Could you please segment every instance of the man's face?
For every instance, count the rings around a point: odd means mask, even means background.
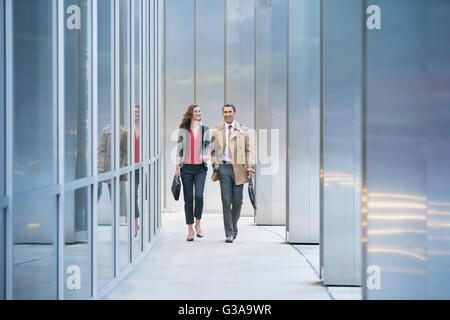
[[[236,113],[235,113],[233,108],[231,107],[225,107],[223,110],[223,116],[226,123],[231,124],[233,123]]]

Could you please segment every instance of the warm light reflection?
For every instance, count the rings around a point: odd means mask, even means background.
[[[409,202],[377,202],[369,201],[367,205],[371,208],[392,208],[413,209],[425,209],[428,207],[424,204],[415,203]]]
[[[370,215],[366,218],[373,220],[424,220],[425,222],[426,218],[425,216],[404,215],[390,216],[374,215]]]
[[[415,233],[417,234],[426,234],[426,231],[424,230],[415,230],[397,229],[394,229],[390,230],[376,230],[368,231],[367,233],[370,235],[376,235],[395,234]]]
[[[35,229],[40,227],[40,224],[39,223],[36,223],[32,224],[28,224],[28,228],[31,229]]]
[[[368,252],[375,253],[389,253],[403,255],[415,258],[420,260],[424,261],[428,260],[423,256],[410,251],[401,250],[393,249],[388,249],[376,248],[372,248],[374,249],[369,249]]]
[[[393,194],[375,193],[370,193],[369,196],[372,197],[386,197],[390,198],[409,199],[422,201],[426,201],[427,198],[425,197],[408,195],[400,194]]]

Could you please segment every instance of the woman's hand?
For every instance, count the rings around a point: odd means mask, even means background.
[[[180,178],[181,174],[181,171],[179,165],[178,167],[177,165],[176,170],[175,176],[179,178]]]
[[[202,158],[202,162],[205,163],[207,163],[209,160],[209,156],[203,156]]]

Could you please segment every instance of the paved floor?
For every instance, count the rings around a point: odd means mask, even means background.
[[[164,214],[163,219],[163,227],[153,248],[137,268],[105,297],[106,299],[191,300],[226,300],[231,299],[246,300],[250,299],[263,300],[299,300],[360,299],[360,288],[327,288],[322,285],[317,274],[319,251],[319,246],[292,246],[284,242],[284,227],[258,227],[253,224],[253,218],[240,218],[238,239],[232,244],[225,244],[222,215],[208,214],[204,216],[203,225],[204,239],[196,238],[193,243],[186,242],[186,228],[183,214]]]

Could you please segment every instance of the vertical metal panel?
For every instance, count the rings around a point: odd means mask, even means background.
[[[167,111],[165,119],[165,141],[166,148],[165,155],[166,185],[170,187],[175,171],[176,140],[178,126],[187,107],[194,102],[194,71],[193,67],[194,57],[194,50],[193,46],[194,38],[194,0],[165,0],[166,14],[165,20],[166,24],[166,100],[165,107]],[[177,202],[170,196],[166,198],[166,208],[170,210],[182,211],[183,205],[182,201]]]
[[[255,62],[256,74],[255,84],[256,88],[255,126],[258,131],[258,143],[259,159],[257,168],[256,189],[258,196],[259,207],[256,214],[256,224],[282,225],[286,223],[286,120],[287,58],[286,54],[287,40],[287,19],[286,0],[275,0],[271,1],[261,0],[256,0],[256,48],[256,58]]]
[[[6,142],[5,135],[6,137],[5,112],[5,69],[4,50],[0,50],[0,125],[0,170],[0,197],[1,201],[6,192],[5,184],[6,184],[5,168],[6,162],[6,157],[5,150]],[[6,230],[6,211],[3,206],[0,206],[0,300],[4,300],[6,295],[6,270],[5,266],[6,248],[6,238],[5,234]],[[4,0],[0,0],[0,45],[4,48],[6,44],[5,42],[4,29],[5,23]]]
[[[203,123],[207,125],[211,128],[214,128],[224,121],[221,112],[224,100],[224,45],[225,1],[196,0],[196,25],[197,29],[196,34],[196,103],[201,107]],[[204,210],[208,212],[221,212],[221,196],[219,183],[212,183],[211,178],[212,170],[210,169],[206,180],[205,189],[205,206]]]
[[[5,256],[6,260],[5,273],[6,278],[5,281],[5,295],[6,299],[13,299],[13,233],[12,204],[12,195],[13,191],[12,184],[13,177],[12,173],[13,163],[13,99],[12,74],[13,48],[12,44],[13,35],[13,9],[12,0],[5,0],[5,75],[5,108],[5,120],[6,142],[5,146],[6,150],[6,164],[5,168],[6,180],[6,196],[8,196],[8,208],[5,210],[6,214],[6,230],[5,238],[6,252]]]
[[[255,5],[254,1],[242,0],[226,0],[226,15],[225,46],[226,54],[225,58],[226,72],[226,86],[225,99],[226,103],[231,103],[237,107],[237,121],[244,124],[253,130],[255,127],[255,106],[254,102],[255,98],[254,69],[255,50],[254,46],[255,36]],[[254,216],[254,210],[249,201],[244,201],[241,216]]]
[[[254,5],[253,1],[243,0],[227,0],[226,23],[226,98],[226,103],[231,103],[235,105],[238,110],[237,120],[245,124],[250,128],[254,128]]]
[[[320,176],[320,161],[319,157],[320,151],[320,1],[296,0],[290,2],[289,19],[290,23],[289,30],[289,135],[289,183],[288,187],[289,197],[289,241],[300,243],[319,243],[320,212],[319,208],[320,204],[319,190]]]
[[[5,137],[6,133],[5,130],[5,101],[6,103],[5,94],[5,69],[4,50],[0,50],[0,127],[1,125],[0,134],[0,144],[1,142],[0,151],[0,197],[5,194],[5,162]],[[5,24],[4,19],[4,0],[0,1],[0,43],[4,49],[5,46],[4,27]],[[0,288],[0,292],[2,292],[1,287]]]
[[[428,299],[450,299],[450,192],[450,145],[450,31],[449,27],[450,7],[450,2],[445,0],[423,1],[426,5],[425,11],[427,24],[427,67],[428,93],[426,105],[422,106],[427,114],[427,145],[426,154],[427,164],[426,168],[427,202],[427,283]]]
[[[366,182],[368,202],[367,225],[367,267],[376,266],[381,270],[381,290],[370,290],[366,298],[373,299],[420,299],[426,297],[426,218],[426,175],[425,170],[426,160],[424,152],[426,108],[424,104],[426,100],[425,55],[425,7],[423,1],[400,1],[392,2],[378,2],[382,7],[383,29],[367,31],[367,93]],[[408,6],[408,13],[399,15]]]
[[[366,244],[365,248],[366,264],[368,268],[375,266],[380,270],[381,288],[364,287],[364,297],[368,299],[445,299],[450,297],[448,292],[450,274],[448,212],[450,198],[449,193],[450,129],[450,98],[448,90],[450,81],[450,53],[448,19],[450,8],[448,1],[376,1],[372,4],[380,5],[382,16],[382,30],[367,30],[367,50],[366,157],[367,217],[365,222]],[[373,272],[364,270],[366,278]]]
[[[323,83],[323,117],[322,121],[323,131],[322,142],[323,164],[323,210],[321,219],[322,229],[321,235],[323,279],[325,285],[360,285],[361,256],[360,251],[361,236],[360,232],[361,164],[361,71],[362,62],[361,5],[360,0],[345,0],[337,2],[332,0],[323,1],[324,26],[322,79]]]

